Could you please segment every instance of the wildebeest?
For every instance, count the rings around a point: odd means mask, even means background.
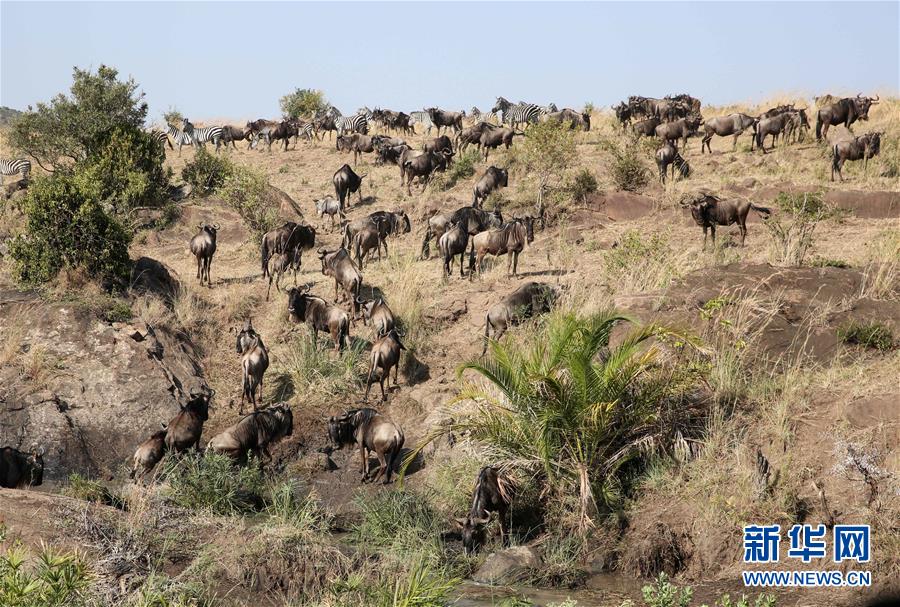
[[[43,452],[36,450],[26,453],[12,447],[7,446],[0,449],[0,487],[14,489],[26,486],[38,486],[42,484],[44,468]]]
[[[702,120],[699,115],[693,115],[671,122],[663,123],[656,127],[655,132],[656,136],[666,142],[677,143],[678,138],[682,140],[682,149],[687,150],[688,138],[697,134],[699,126]]]
[[[374,223],[369,223],[362,227],[353,237],[353,249],[357,264],[363,270],[365,257],[374,249],[377,253],[379,261],[381,260],[381,251],[382,245],[387,251],[387,245],[382,236],[382,231],[380,227],[381,220],[379,219]]]
[[[474,188],[473,207],[479,207],[481,202],[489,196],[494,190],[508,186],[508,170],[499,168],[495,166],[490,166],[476,183]]]
[[[773,135],[772,150],[775,146],[775,141],[778,135],[784,132],[786,126],[791,120],[791,114],[786,112],[767,118],[761,118],[757,126],[756,135],[756,145],[763,153],[767,153],[765,147],[765,140],[769,135]]]
[[[746,224],[746,218],[751,208],[766,217],[772,212],[769,208],[759,206],[747,200],[736,201],[730,200],[722,200],[712,194],[702,193],[690,202],[690,208],[692,216],[696,223],[703,228],[704,237],[703,248],[706,248],[707,229],[711,230],[713,247],[715,246],[716,230],[717,225],[726,226],[737,223],[739,227],[741,236],[741,246],[744,246],[747,231]]]
[[[209,225],[204,222],[198,225],[200,232],[193,237],[190,242],[190,249],[192,254],[195,255],[197,263],[197,277],[202,285],[205,278],[207,286],[211,285],[210,274],[211,264],[213,256],[216,250],[216,244],[217,230],[220,228],[218,224]]]
[[[738,138],[747,128],[752,127],[755,136],[758,118],[742,113],[733,113],[726,116],[713,118],[706,121],[704,125],[705,133],[701,142],[701,154],[705,147],[711,153],[710,142],[714,135],[725,137],[733,134],[733,152],[736,148]]]
[[[336,138],[336,149],[339,151],[352,151],[354,158],[354,166],[357,165],[359,156],[364,153],[371,153],[375,151],[375,142],[379,140],[374,136],[364,135],[359,133],[354,133],[350,135],[341,135]]]
[[[567,124],[569,128],[573,130],[577,128],[586,131],[590,131],[590,114],[586,113],[580,113],[568,108],[566,108],[560,111],[548,114],[546,118],[547,122],[554,122],[562,124]]]
[[[411,149],[409,145],[405,143],[394,145],[384,144],[379,144],[376,148],[376,155],[375,164],[377,165],[392,164],[399,165],[399,160],[404,152]]]
[[[350,194],[357,192],[362,203],[361,187],[362,181],[368,174],[357,175],[348,164],[344,164],[333,176],[333,182],[336,195],[340,202],[341,209],[345,209],[345,203],[349,208],[350,202]]]
[[[657,127],[661,125],[661,120],[654,116],[636,122],[632,127],[633,133],[639,137],[644,136],[654,136],[656,132]]]
[[[878,102],[880,97],[864,97],[859,93],[856,98],[843,98],[832,104],[817,110],[816,135],[817,140],[827,137],[827,133],[830,126],[836,126],[842,124],[849,130],[851,125],[858,120],[868,120],[868,114],[870,107]]]
[[[621,125],[624,132],[629,124],[630,125],[632,117],[632,110],[628,105],[623,102],[621,102],[612,108],[614,111],[617,119]]]
[[[248,451],[262,462],[261,455],[265,455],[269,462],[272,458],[269,449],[270,445],[283,438],[292,435],[293,423],[292,411],[286,403],[280,403],[261,410],[255,411],[243,417],[239,421],[211,439],[207,448],[213,452],[225,454],[241,463],[246,463]]]
[[[358,297],[363,278],[358,268],[352,259],[348,250],[342,247],[333,251],[329,251],[323,248],[318,249],[318,253],[322,266],[322,275],[333,276],[335,283],[335,301],[339,302],[338,286],[340,286],[349,302],[351,315],[354,319],[357,314],[356,301]]]
[[[293,322],[305,322],[310,329],[314,347],[316,347],[318,331],[323,331],[331,335],[336,351],[342,350],[349,335],[350,319],[346,311],[335,305],[330,304],[320,297],[309,294],[309,286],[299,289],[295,287],[288,290],[288,309],[290,317]]]
[[[452,224],[438,239],[438,248],[443,260],[445,276],[450,276],[452,272],[452,266],[455,255],[459,255],[460,276],[464,277],[464,259],[469,240],[469,233],[463,223]]]
[[[510,128],[501,128],[487,129],[483,131],[479,141],[482,148],[484,160],[486,162],[489,154],[489,150],[497,148],[503,144],[507,150],[512,144],[514,136],[524,136],[524,133]]]
[[[509,538],[509,529],[508,512],[514,490],[514,486],[511,480],[497,469],[486,465],[480,471],[473,491],[472,500],[468,515],[464,518],[455,518],[461,529],[464,549],[467,554],[474,554],[485,544],[484,527],[489,521],[491,512],[497,512],[501,531],[501,545],[507,545]]]
[[[210,393],[204,392],[200,393],[191,393],[187,403],[182,405],[179,412],[168,422],[164,441],[166,449],[174,453],[184,452],[192,448],[199,448],[204,422],[208,420],[209,403]],[[239,334],[238,339],[240,344],[241,337]]]
[[[441,151],[442,152],[431,151],[404,161],[403,166],[403,170],[406,176],[406,184],[408,193],[411,197],[411,184],[414,178],[419,177],[422,184],[423,191],[428,184],[434,173],[445,170],[453,156],[453,152]]]
[[[287,253],[294,265],[295,273],[302,260],[302,251],[311,249],[315,246],[316,230],[311,226],[288,221],[281,226],[266,233],[262,238],[260,254],[263,277],[269,276],[269,260],[272,255],[278,253]]]
[[[401,452],[405,440],[401,428],[372,408],[350,409],[342,415],[329,418],[328,425],[329,436],[335,447],[340,448],[346,445],[358,445],[360,450],[362,479],[365,483],[369,476],[369,454],[374,450],[380,465],[373,478],[373,482],[383,475],[385,484],[389,484],[391,474]]]
[[[867,171],[867,167],[868,159],[877,155],[880,150],[880,140],[882,133],[878,132],[872,132],[847,140],[840,141],[833,145],[832,151],[833,155],[832,162],[831,180],[834,181],[834,173],[837,172],[841,181],[843,181],[841,170],[845,161],[849,160],[854,161],[864,159],[864,172]]]
[[[249,334],[250,340],[242,342],[239,335],[238,345],[244,347],[241,351],[242,385],[241,403],[239,413],[243,414],[243,407],[245,400],[249,401],[255,411],[257,407],[257,389],[259,394],[259,401],[263,402],[263,377],[269,365],[269,358],[267,349],[258,333],[253,329],[249,319],[245,324],[243,332]]]
[[[250,148],[260,132],[262,130],[267,127],[274,127],[278,125],[278,121],[263,119],[258,119],[254,121],[248,121],[245,127],[245,133],[248,140],[248,150]]]
[[[132,458],[132,467],[129,474],[130,479],[143,479],[158,463],[164,455],[166,449],[165,445],[166,429],[163,428],[152,435],[138,446]]]
[[[398,158],[397,162],[400,172],[400,186],[402,187],[406,181],[406,170],[405,166],[408,161],[423,155],[425,154],[425,152],[406,147],[406,149],[402,150]]]
[[[270,295],[271,287],[274,281],[277,291],[281,291],[280,282],[283,274],[293,269],[294,281],[295,286],[297,281],[297,271],[300,266],[300,253],[298,249],[294,249],[289,251],[280,253],[276,253],[270,257],[268,272],[268,283],[266,299],[268,302]]]
[[[494,341],[499,339],[511,327],[537,314],[549,312],[556,299],[556,293],[552,287],[543,283],[533,282],[527,282],[508,295],[501,301],[491,307],[486,314],[485,319],[484,347],[482,353],[482,357],[486,352],[492,331]]]
[[[388,381],[388,391],[390,391],[390,372],[392,368],[395,370],[394,381],[395,388],[399,386],[398,380],[401,351],[407,349],[403,346],[396,328],[392,328],[384,335],[378,338],[373,345],[370,357],[370,368],[368,374],[364,400],[367,401],[374,374],[377,369],[379,373],[378,377],[382,395],[382,402],[387,400],[384,383]]]
[[[790,143],[796,140],[799,143],[803,141],[805,132],[809,130],[810,126],[806,112],[806,108],[802,108],[788,113],[788,120],[785,125],[784,134],[784,139],[785,143]]]
[[[241,128],[228,125],[222,127],[222,140],[226,148],[229,142],[232,146],[235,150],[236,148],[235,141],[248,139],[249,131]]]
[[[486,255],[508,255],[507,277],[512,267],[512,275],[516,276],[518,256],[524,249],[526,244],[534,241],[533,217],[527,216],[523,218],[516,218],[497,229],[480,232],[473,237],[473,245],[470,260],[470,279],[477,270],[480,275],[483,271],[483,260]]]
[[[357,300],[360,309],[364,324],[371,322],[377,337],[381,337],[386,334],[395,327],[396,322],[393,314],[389,307],[380,296],[379,298],[366,301],[361,298]]]
[[[267,147],[267,151],[271,152],[272,141],[283,140],[283,151],[287,151],[290,137],[299,137],[299,126],[297,122],[293,120],[284,120],[274,125],[267,125],[262,127],[255,135],[255,141],[257,142],[261,139],[265,140]]]
[[[460,152],[464,151],[468,145],[473,144],[479,147],[482,134],[486,131],[498,128],[497,125],[482,121],[474,125],[465,128],[457,134],[456,139],[457,150]]]
[[[314,200],[315,208],[320,220],[327,214],[330,218],[330,227],[333,232],[335,225],[334,219],[336,214],[339,218],[339,224],[345,217],[339,201],[327,196],[319,200]]]
[[[452,128],[457,132],[462,131],[462,126],[463,112],[449,112],[432,107],[424,109],[429,115],[433,124],[438,127],[437,130],[439,136],[442,128]]]
[[[500,208],[495,208],[492,212],[470,206],[466,206],[458,209],[451,214],[438,213],[429,218],[422,245],[422,252],[421,257],[426,260],[429,256],[429,246],[431,239],[441,237],[451,224],[462,224],[471,236],[488,229],[502,226],[504,222]]]
[[[334,118],[331,114],[326,114],[314,117],[312,124],[316,134],[317,139],[322,140],[324,139],[325,132],[328,132],[331,138],[337,131],[337,127]]]
[[[380,222],[385,234],[388,235],[396,235],[404,233],[409,233],[411,230],[411,222],[406,212],[402,209],[397,211],[376,211],[368,215],[371,222]]]
[[[453,147],[452,142],[446,134],[438,137],[427,140],[423,143],[423,152],[444,152],[453,153]]]
[[[672,178],[675,179],[675,170],[678,169],[683,178],[689,177],[690,173],[690,166],[679,153],[677,147],[671,143],[667,142],[657,150],[655,156],[659,172],[660,183],[664,185],[666,180],[667,166],[672,165]]]

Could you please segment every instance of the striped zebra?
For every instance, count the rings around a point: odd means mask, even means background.
[[[171,137],[174,142],[178,147],[179,157],[181,154],[181,148],[186,145],[189,146],[193,145],[193,141],[190,135],[173,126],[169,125],[166,132],[167,136]]]
[[[522,102],[514,104],[502,97],[498,97],[494,108],[492,108],[492,112],[501,112],[501,119],[503,123],[508,124],[514,128],[518,128],[520,124],[526,125],[537,122],[540,117],[548,113],[548,108],[534,104]]]
[[[356,132],[364,135],[368,133],[368,122],[365,114],[359,114],[350,117],[336,116],[334,119],[335,124],[339,136],[343,135],[346,133],[352,133]]]
[[[433,126],[434,126],[430,116],[426,111],[414,111],[409,113],[410,117],[409,124],[415,131],[415,124],[422,124],[426,129],[426,134],[430,135]]]
[[[170,140],[167,132],[156,130],[152,130],[149,135],[158,142],[164,149],[167,144],[170,149],[174,149]]]
[[[194,128],[191,124],[191,131],[188,132],[180,130],[173,126],[169,126],[166,134],[171,137],[178,146],[179,155],[180,157],[182,145],[193,146],[195,143],[201,146],[208,142],[212,141],[216,146],[217,153],[222,142],[223,128],[218,126]]]
[[[473,120],[473,124],[477,124],[480,122],[485,122],[493,124],[495,123],[496,115],[494,112],[483,112],[476,107],[474,105],[471,109],[470,113]]]
[[[13,160],[0,160],[0,186],[3,182],[3,176],[11,176],[20,173],[23,180],[27,180],[29,176],[32,166],[30,161],[26,159],[15,159]]]

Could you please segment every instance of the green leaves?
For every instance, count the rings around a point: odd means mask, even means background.
[[[280,105],[283,115],[287,118],[295,119],[299,118],[308,119],[312,118],[317,112],[326,110],[329,105],[322,91],[311,89],[295,89],[295,91],[287,95],[283,96],[280,100]]]

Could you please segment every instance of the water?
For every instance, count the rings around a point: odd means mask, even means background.
[[[562,604],[568,599],[576,600],[578,607],[619,607],[623,601],[630,598],[640,605],[641,581],[627,576],[615,574],[597,574],[588,579],[588,588],[575,590],[522,587],[487,586],[470,581],[464,582],[457,590],[458,599],[451,604],[455,607],[492,607],[507,598],[517,598],[526,599],[537,607],[544,607],[550,604]]]

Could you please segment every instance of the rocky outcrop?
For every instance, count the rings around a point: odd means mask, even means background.
[[[489,555],[481,566],[473,576],[473,580],[480,583],[500,585],[516,584],[523,581],[536,569],[541,565],[541,557],[534,548],[526,546],[518,546],[495,552]]]

